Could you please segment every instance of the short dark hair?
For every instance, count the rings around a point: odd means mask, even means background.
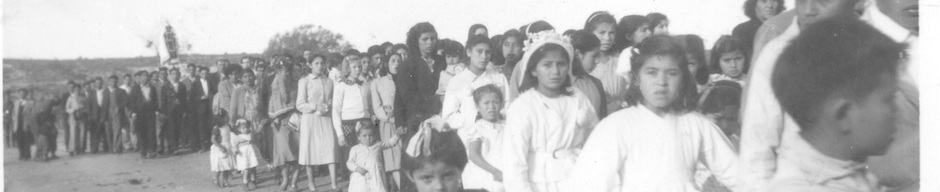
[[[462,45],[458,42],[451,39],[445,39],[438,41],[438,46],[435,48],[439,49],[443,49],[442,50],[444,56],[450,55],[454,55],[460,58],[464,58],[466,56],[464,50],[464,46]]]
[[[867,97],[877,86],[883,86],[882,79],[887,75],[891,78],[896,78],[899,63],[905,46],[895,42],[869,25],[855,18],[835,18],[819,22],[808,27],[782,52],[773,71],[771,82],[772,88],[782,107],[796,122],[803,129],[814,127],[817,111],[833,94],[843,92],[855,99]]]
[[[529,89],[534,88],[538,85],[538,81],[536,77],[531,74],[535,69],[539,61],[549,52],[555,51],[560,52],[565,59],[570,60],[574,56],[568,55],[567,51],[560,45],[552,43],[547,43],[534,51],[528,62],[524,71],[522,81],[518,89],[520,93],[524,92]],[[573,77],[568,77],[562,85],[562,91],[563,95],[571,96],[572,92],[567,89],[572,86]],[[569,63],[569,67],[572,67],[573,63]]]
[[[722,35],[716,42],[714,46],[711,50],[711,56],[710,61],[708,65],[710,74],[724,74],[720,67],[720,59],[722,54],[728,53],[736,51],[740,51],[744,57],[744,64],[742,72],[746,74],[749,70],[750,54],[749,50],[743,41],[739,39],[732,36]]]
[[[756,11],[755,11],[757,3],[758,0],[746,0],[743,6],[743,8],[745,15],[749,18],[753,20],[757,20]],[[779,9],[774,11],[778,14],[784,10],[786,10],[785,1],[786,0],[773,0],[777,2],[778,6],[776,7]]]
[[[111,75],[107,78],[110,80],[118,80],[118,76],[116,75]]]
[[[617,29],[614,48],[617,50],[621,50],[639,43],[638,40],[629,39],[634,35],[641,26],[650,22],[648,18],[640,15],[629,15],[621,18],[621,19],[617,26]]]
[[[402,167],[406,174],[411,174],[415,171],[433,163],[442,163],[448,166],[452,166],[463,171],[468,161],[466,149],[461,140],[455,131],[439,132],[433,129],[431,130],[430,146],[429,153],[422,152],[421,154],[417,156],[405,155],[402,159]]]
[[[728,80],[713,82],[713,85],[705,90],[700,97],[699,106],[698,111],[702,114],[707,114],[720,112],[724,107],[731,106],[736,106],[740,109],[743,90],[741,84]]]
[[[367,50],[367,52],[370,57],[376,54],[380,54],[384,55],[385,51],[385,49],[379,45],[372,45],[374,46],[370,46]]]
[[[572,45],[574,49],[583,53],[592,50],[600,48],[600,41],[597,36],[590,32],[583,30],[577,30],[579,31],[572,32],[569,36]],[[579,59],[575,59],[572,65],[572,74],[579,76],[589,74],[583,67],[581,62]]]
[[[679,66],[682,78],[678,98],[671,103],[670,108],[675,111],[682,113],[694,110],[697,104],[697,87],[691,78],[691,74],[688,70],[688,64],[685,52],[671,37],[663,35],[656,35],[647,39],[637,46],[639,53],[633,56],[631,62],[630,83],[625,100],[629,106],[637,106],[644,99],[639,87],[639,77],[638,73],[646,61],[657,56],[664,56],[673,58]]]
[[[472,96],[473,98],[475,103],[480,101],[481,100],[483,95],[489,93],[496,94],[498,98],[502,101],[504,98],[504,94],[501,89],[500,89],[496,86],[493,84],[489,84],[484,86],[477,88],[472,91]]]
[[[501,65],[505,63],[505,59],[503,55],[502,54],[502,42],[504,38],[504,34],[497,34],[490,38],[491,50],[492,51],[491,58],[490,60],[496,65]]]
[[[486,44],[492,48],[493,46],[491,43],[489,38],[485,35],[474,35],[469,38],[466,43],[466,49],[471,49],[475,46],[479,44]]]
[[[647,15],[647,18],[649,18],[650,25],[651,31],[657,26],[661,23],[665,21],[668,21],[668,17],[661,13],[655,12]]]

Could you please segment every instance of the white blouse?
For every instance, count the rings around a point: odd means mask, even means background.
[[[550,98],[533,89],[529,89],[512,102],[508,108],[506,128],[503,133],[503,170],[504,182],[506,191],[533,191],[544,184],[556,184],[560,181],[566,179],[574,166],[575,159],[588,132],[599,121],[595,111],[589,100],[578,90],[574,89],[572,95]]]
[[[442,117],[452,129],[460,129],[471,126],[475,123],[476,117],[478,112],[472,94],[473,90],[483,86],[492,84],[499,88],[503,93],[504,101],[507,101],[506,98],[508,90],[508,82],[504,75],[495,72],[485,71],[478,76],[469,70],[464,70],[452,78],[448,84],[446,93],[443,102]],[[466,141],[465,135],[461,133],[462,138]]]
[[[674,114],[670,113],[661,117],[641,105],[627,108],[612,114],[599,123],[584,147],[573,170],[569,181],[564,186],[573,191],[698,191],[694,185],[693,177],[697,163],[702,162],[714,173],[718,181],[733,189],[738,186],[736,178],[736,156],[729,141],[717,126],[704,117],[697,113]]]

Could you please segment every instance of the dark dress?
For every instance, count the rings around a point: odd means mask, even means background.
[[[745,45],[745,50],[749,50],[746,52],[750,52],[750,50],[753,50],[753,44],[756,34],[762,23],[759,19],[752,19],[748,21],[738,25],[733,29],[732,36],[739,39],[743,41]]]

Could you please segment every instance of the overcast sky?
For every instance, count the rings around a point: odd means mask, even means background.
[[[729,34],[734,26],[747,20],[742,11],[743,0],[626,0],[604,1],[563,0],[513,1],[509,2],[490,0],[466,1],[413,1],[336,1],[290,0],[286,1],[170,0],[3,0],[3,58],[72,59],[80,56],[86,58],[154,56],[154,50],[145,48],[146,40],[154,38],[161,34],[163,25],[168,22],[174,26],[181,41],[191,44],[193,53],[209,54],[234,53],[261,53],[272,36],[304,24],[316,24],[341,34],[358,50],[387,41],[399,43],[404,41],[407,30],[417,22],[428,21],[435,25],[441,38],[451,38],[461,42],[465,41],[468,28],[475,23],[481,23],[489,27],[491,36],[536,20],[547,20],[559,30],[580,29],[588,16],[594,11],[605,10],[614,14],[617,19],[630,14],[644,15],[650,12],[665,13],[671,21],[670,31],[674,34],[698,34],[704,38],[707,48],[722,34]],[[792,8],[793,1],[787,1],[788,8]]]

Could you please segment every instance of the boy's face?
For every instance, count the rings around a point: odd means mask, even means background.
[[[358,137],[359,142],[366,146],[370,146],[375,143],[376,137],[374,131],[374,129],[368,129],[364,128],[359,132]]]
[[[484,120],[490,121],[492,122],[497,120],[499,116],[499,112],[502,107],[502,98],[498,98],[498,94],[492,93],[487,93],[482,95],[480,99],[477,103],[477,109]]]
[[[427,164],[420,168],[415,170],[408,174],[415,183],[418,192],[456,192],[460,190],[459,184],[461,180],[462,171],[456,167],[447,165],[441,162],[435,162],[430,164]]]
[[[883,155],[893,140],[893,135],[896,130],[897,108],[897,104],[895,101],[895,94],[897,91],[897,80],[887,77],[883,77],[881,81],[881,85],[872,91],[868,96],[852,101],[852,107],[848,113],[848,128],[851,129],[849,136],[853,147],[870,156]]]

